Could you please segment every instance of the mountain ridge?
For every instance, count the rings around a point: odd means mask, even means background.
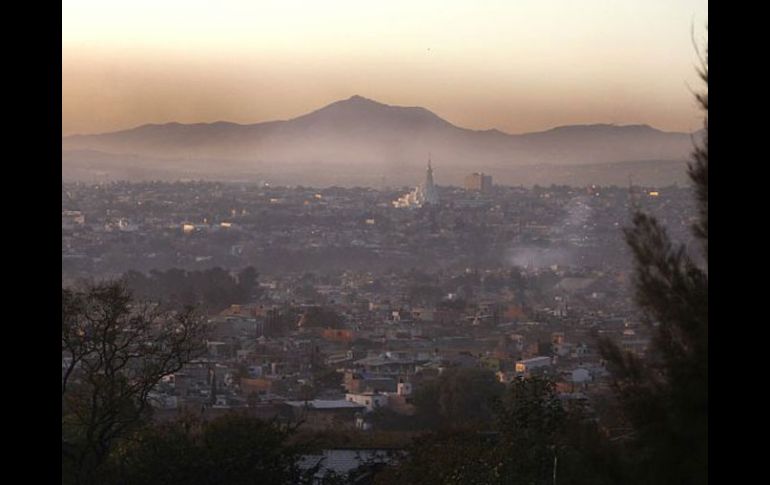
[[[694,134],[701,130],[694,132],[666,131],[647,124],[587,123],[561,125],[534,131],[518,133],[510,133],[497,128],[481,129],[475,129],[462,127],[442,118],[426,108],[418,106],[389,105],[357,94],[345,99],[335,101],[312,111],[292,118],[261,121],[250,123],[239,123],[223,120],[207,122],[184,123],[173,121],[162,123],[146,123],[132,127],[108,132],[90,133],[78,133],[62,136],[62,140],[80,137],[100,136],[133,131],[145,128],[154,128],[176,126],[215,126],[254,127],[272,123],[278,123],[296,120],[321,112],[329,108],[347,103],[366,104],[377,107],[403,109],[407,110],[414,109],[423,111],[446,123],[461,129],[476,132],[493,132],[511,136],[523,136],[535,134],[578,129],[608,128],[627,129],[643,128],[666,134]]]
[[[177,122],[141,125],[130,129],[91,135],[74,135],[62,138],[62,151],[94,150],[103,153],[150,160],[171,159],[181,161],[174,166],[184,166],[184,162],[198,166],[204,161],[218,160],[223,163],[212,163],[211,170],[236,170],[242,173],[257,170],[286,170],[292,167],[310,167],[314,170],[377,172],[386,177],[422,169],[430,152],[437,167],[454,173],[480,171],[493,172],[530,165],[580,165],[638,160],[685,160],[692,150],[693,134],[663,131],[645,124],[619,125],[600,123],[581,125],[564,125],[537,132],[510,134],[497,129],[475,130],[455,125],[423,107],[387,105],[357,94],[292,119],[243,124],[225,121],[185,124]],[[69,158],[63,164],[75,161]]]

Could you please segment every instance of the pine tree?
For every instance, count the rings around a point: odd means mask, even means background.
[[[642,360],[622,351],[610,340],[602,340],[600,348],[613,373],[615,390],[625,416],[633,430],[630,446],[635,477],[642,483],[707,484],[708,392],[708,94],[708,64],[707,53],[700,74],[707,91],[696,96],[705,113],[703,140],[697,141],[688,172],[694,187],[697,209],[697,220],[692,231],[700,244],[703,258],[697,259],[687,251],[684,245],[672,243],[665,230],[654,217],[640,211],[634,214],[632,226],[624,232],[634,257],[634,279],[635,299],[653,333],[651,357]]]

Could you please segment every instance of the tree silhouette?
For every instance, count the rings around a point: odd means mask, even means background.
[[[306,475],[312,475],[317,469],[303,473],[299,466],[301,455],[309,449],[306,444],[293,443],[296,427],[273,421],[265,421],[234,412],[206,422],[192,416],[188,416],[176,421],[145,427],[135,433],[113,453],[108,474],[103,482],[124,485],[183,484],[196,485],[223,484],[292,484],[311,483]]]
[[[442,373],[437,379],[426,382],[418,390],[413,397],[417,418],[426,425],[438,427],[460,427],[489,425],[493,421],[494,411],[494,403],[501,395],[503,391],[503,385],[498,382],[493,372],[485,369],[471,368],[451,368]]]
[[[83,290],[62,289],[62,416],[63,482],[94,483],[114,444],[147,419],[150,408],[150,393],[163,377],[173,373],[205,350],[204,340],[205,322],[191,309],[174,312],[165,312],[154,306],[136,304],[126,288],[118,283],[105,283]]]
[[[491,485],[518,484],[549,485],[553,483],[558,461],[559,477],[557,483],[575,485],[581,484],[601,485],[626,482],[618,465],[617,454],[606,442],[593,421],[577,406],[566,405],[561,401],[551,380],[545,378],[533,377],[514,381],[494,406],[496,425],[494,431],[484,430],[466,420],[451,428],[445,428],[421,436],[415,440],[405,456],[379,474],[375,480],[377,484],[393,483],[422,485],[467,484]]]
[[[634,431],[629,436],[635,470],[634,476],[642,483],[707,484],[708,307],[708,64],[706,56],[700,74],[706,85],[706,92],[696,96],[705,112],[704,137],[695,148],[689,170],[697,204],[697,221],[693,227],[693,233],[702,246],[702,261],[689,253],[684,245],[672,243],[665,230],[654,217],[639,211],[634,214],[632,226],[624,231],[634,257],[634,279],[635,299],[653,333],[652,352],[649,358],[642,360],[620,350],[617,345],[607,339],[600,342],[600,350],[613,372],[615,389],[625,417]]]

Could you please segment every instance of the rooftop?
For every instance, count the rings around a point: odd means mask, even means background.
[[[332,409],[355,408],[357,409],[365,407],[364,406],[344,400],[317,400],[301,401],[286,401],[286,404],[293,407],[305,407],[317,409]]]

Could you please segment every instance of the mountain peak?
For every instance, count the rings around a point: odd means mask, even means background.
[[[376,101],[372,99],[361,96],[361,95],[356,94],[346,99],[341,100],[331,104],[332,105],[342,105],[363,106],[367,106],[388,107],[389,105]]]
[[[308,114],[294,119],[293,121],[306,125],[332,125],[338,128],[344,126],[357,131],[362,130],[381,129],[385,128],[409,131],[424,128],[434,128],[438,126],[453,126],[425,108],[391,105],[379,102],[356,94],[346,99],[337,101]]]

